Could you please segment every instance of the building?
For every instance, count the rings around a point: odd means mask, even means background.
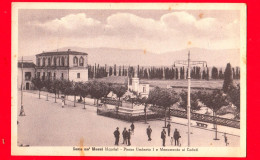
[[[134,73],[134,77],[128,78],[128,90],[134,91],[135,92],[143,97],[148,97],[149,93],[149,84],[147,83],[140,83],[139,79],[137,75],[137,71],[136,69]]]
[[[41,53],[36,55],[36,77],[42,78],[43,80],[47,78],[48,79],[64,79],[73,81],[77,82],[82,81],[88,81],[88,55],[87,53],[72,51],[69,48],[68,51],[46,52]]]
[[[33,85],[31,81],[32,79],[35,75],[35,64],[32,62],[18,62],[18,78],[17,76],[18,89],[21,89],[22,83],[22,79],[23,81],[23,90],[30,90],[33,86]]]

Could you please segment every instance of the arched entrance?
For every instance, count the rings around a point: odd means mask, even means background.
[[[29,82],[27,82],[26,85],[26,90],[29,90],[30,89],[29,85],[30,86]]]

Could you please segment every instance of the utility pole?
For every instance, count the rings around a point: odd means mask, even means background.
[[[188,69],[188,78],[187,76],[188,81],[188,85],[187,102],[187,111],[188,127],[188,147],[190,147],[190,126],[191,128],[190,124],[191,118],[190,108],[191,108],[190,102],[191,98],[190,100],[191,87],[190,89],[191,84],[190,69],[191,65],[197,65],[202,64],[204,66],[205,63],[207,67],[207,62],[205,61],[191,61],[190,58],[190,50],[188,53],[188,61],[183,60],[181,61],[175,61],[174,63],[174,67],[176,64],[187,65]]]
[[[23,77],[24,79],[23,74],[23,56],[22,58],[22,62],[21,67],[22,75],[21,79],[22,77],[21,84],[21,105],[20,112],[19,116],[25,116],[25,114],[23,106]]]

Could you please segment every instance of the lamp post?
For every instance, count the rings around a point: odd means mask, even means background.
[[[188,67],[188,78],[187,76],[188,82],[188,86],[187,103],[187,111],[188,127],[188,147],[190,147],[190,127],[191,129],[190,124],[191,117],[190,108],[191,108],[190,101],[190,97],[191,87],[190,89],[191,84],[190,69],[191,65],[197,65],[202,64],[204,66],[205,63],[207,67],[207,62],[205,61],[191,61],[190,58],[190,52],[189,50],[188,57],[188,61],[184,60],[175,61],[174,63],[174,67],[176,64],[187,65]]]
[[[21,80],[22,78],[21,83],[21,105],[20,112],[19,116],[25,116],[25,114],[23,106],[23,77],[24,79],[23,74],[23,56],[22,58],[21,69],[22,73]]]

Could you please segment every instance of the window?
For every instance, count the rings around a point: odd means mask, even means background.
[[[42,66],[45,66],[45,58],[43,58],[42,61]]]
[[[37,72],[37,78],[40,78],[40,72]]]
[[[51,66],[51,58],[48,58],[48,66]]]
[[[38,58],[37,61],[37,65],[40,66],[40,58]]]
[[[56,79],[56,73],[53,74],[53,79]]]
[[[25,72],[25,80],[31,80],[31,72]]]
[[[47,78],[50,79],[51,77],[51,72],[48,72],[47,74]]]
[[[53,62],[54,66],[58,65],[57,64],[57,59],[58,58],[54,57]]]
[[[82,56],[79,61],[79,66],[84,66],[84,58]]]
[[[64,66],[65,66],[65,60],[63,56],[61,59],[61,65]]]
[[[78,66],[78,59],[79,58],[75,57],[73,59],[73,64],[74,66]]]
[[[42,80],[45,80],[45,72],[43,72]]]
[[[80,78],[80,73],[77,73],[77,78]]]
[[[147,87],[143,86],[143,93],[146,93],[146,88]]]
[[[64,77],[63,73],[61,73],[61,74],[61,78],[63,81]]]
[[[58,59],[58,63],[57,63],[59,67],[61,65],[60,61],[60,57],[58,57],[57,61]]]

